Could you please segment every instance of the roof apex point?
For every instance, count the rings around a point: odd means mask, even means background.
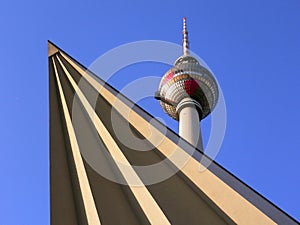
[[[55,46],[49,39],[48,42],[48,57],[49,57],[57,53],[58,51],[59,53],[59,48],[58,50],[57,46]]]

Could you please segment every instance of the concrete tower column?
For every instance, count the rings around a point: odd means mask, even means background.
[[[184,139],[194,146],[199,148],[203,151],[203,146],[202,142],[201,131],[199,121],[199,111],[201,111],[201,107],[199,103],[191,98],[190,97],[186,97],[177,105],[176,110],[179,115],[179,135]]]

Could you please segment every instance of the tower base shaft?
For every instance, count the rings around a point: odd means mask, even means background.
[[[195,104],[195,101],[190,98],[185,98],[179,103],[177,107],[177,111],[179,112],[179,135],[191,144],[196,147],[202,150],[203,150],[203,147],[201,133],[199,121],[199,114]]]

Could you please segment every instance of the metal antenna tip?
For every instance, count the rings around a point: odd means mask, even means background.
[[[186,17],[184,17],[183,20],[183,54],[185,55],[189,55],[189,47],[188,34],[186,22]]]

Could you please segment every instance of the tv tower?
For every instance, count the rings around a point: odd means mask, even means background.
[[[186,18],[183,18],[183,55],[176,60],[173,67],[165,73],[161,80],[158,90],[155,94],[156,99],[160,100],[160,104],[164,111],[175,120],[179,120],[179,135],[194,146],[204,150],[202,142],[201,131],[199,122],[204,118],[210,114],[216,105],[219,95],[217,82],[210,71],[198,62],[196,58],[190,55],[189,51],[188,30],[187,32]]]

